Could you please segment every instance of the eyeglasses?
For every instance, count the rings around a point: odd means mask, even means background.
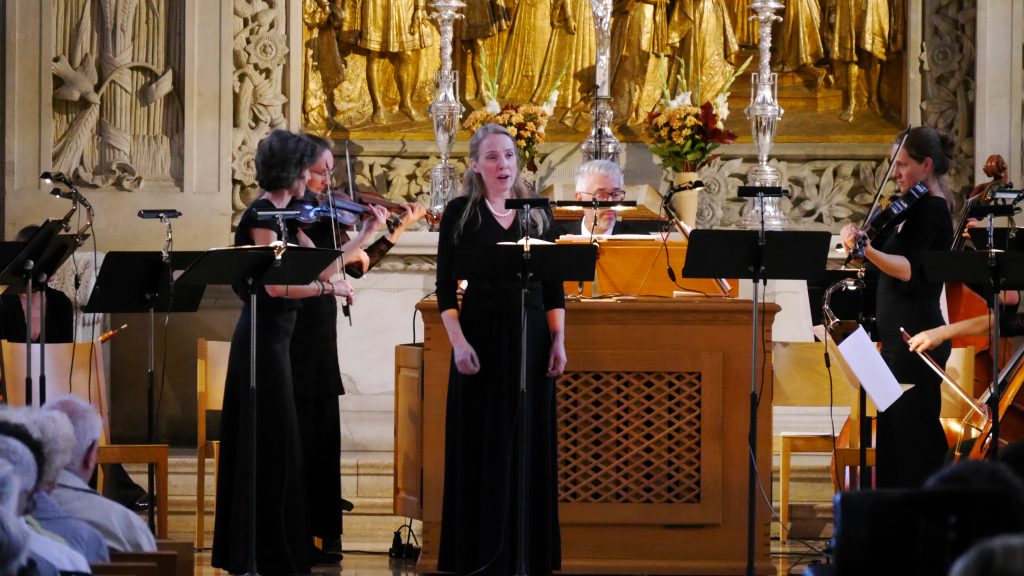
[[[584,192],[580,192],[580,196],[585,200],[595,199],[599,201],[619,201],[625,199],[625,191],[621,190],[613,190],[607,192],[601,191],[594,193]]]

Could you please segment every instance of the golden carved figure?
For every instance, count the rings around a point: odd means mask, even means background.
[[[838,0],[836,6],[832,51],[833,58],[845,78],[844,103],[840,118],[846,121],[852,121],[856,105],[859,66],[864,69],[867,91],[867,105],[878,114],[882,114],[878,98],[880,63],[886,61],[889,41],[889,9],[887,0]]]
[[[651,56],[661,57],[669,54],[668,35],[668,0],[615,0],[613,4],[613,20],[611,34],[611,70],[613,107],[616,121],[621,124],[637,124],[642,121],[646,111],[643,106],[643,95],[651,69]]]
[[[373,110],[371,120],[373,124],[384,124],[382,61],[387,59],[392,65],[399,96],[399,110],[412,120],[420,120],[425,116],[412,108],[412,95],[415,88],[419,50],[432,44],[427,11],[424,0],[351,0],[341,7],[346,21],[342,28],[341,39],[368,51],[366,59],[366,72],[367,86]],[[349,15],[359,15],[350,19]]]
[[[332,92],[344,80],[344,68],[338,45],[337,27],[341,20],[338,5],[328,0],[303,0],[303,21],[307,30],[304,63],[305,80],[304,85],[305,95],[304,110],[307,126],[327,126],[334,113]]]
[[[462,38],[470,63],[470,69],[474,77],[477,97],[482,103],[485,99],[483,92],[483,81],[487,73],[484,69],[485,63],[483,55],[485,51],[484,44],[487,39],[508,28],[509,20],[509,11],[503,0],[466,0],[466,6],[464,10],[465,17],[462,21]],[[485,64],[491,66],[494,58]]]
[[[729,0],[731,22],[739,45],[748,47],[757,46],[759,41],[758,31],[759,27],[758,21],[749,19],[754,14],[748,9],[753,0]]]
[[[781,65],[782,72],[795,72],[813,84],[814,89],[820,87],[827,71],[814,65],[825,56],[821,38],[820,7],[818,0],[787,0],[780,28],[778,48],[773,55],[776,64]]]
[[[735,69],[732,63],[734,56],[740,49],[731,25],[729,14],[723,0],[678,0],[669,21],[669,44],[675,47],[675,52],[683,61],[685,68],[683,75],[690,90],[699,89],[699,102],[713,101],[723,89]]]
[[[499,76],[499,97],[505,101],[523,102],[528,101],[537,89],[541,68],[543,61],[537,57],[546,46],[552,30],[550,19],[551,0],[519,0],[514,10],[502,59],[502,64]]]
[[[589,126],[589,98],[594,90],[594,70],[596,58],[596,36],[591,5],[588,0],[553,0],[550,19],[553,30],[547,46],[538,84],[532,98],[534,103],[542,103],[546,101],[552,89],[560,90],[556,105],[568,109],[560,121],[581,130]],[[561,82],[555,85],[561,74]]]

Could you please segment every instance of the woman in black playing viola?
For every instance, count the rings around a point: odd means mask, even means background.
[[[928,476],[942,466],[947,444],[939,419],[941,401],[939,377],[907,347],[900,334],[901,327],[913,334],[945,324],[940,308],[942,283],[925,279],[922,252],[948,250],[952,239],[951,193],[944,178],[950,167],[953,142],[949,136],[927,127],[915,127],[907,132],[904,144],[893,160],[893,176],[902,194],[921,182],[929,191],[903,211],[888,233],[876,236],[873,244],[869,239],[864,251],[865,258],[880,271],[877,293],[876,316],[882,356],[900,384],[914,384],[895,403],[878,416],[876,438],[877,487],[920,487]],[[851,250],[860,236],[866,238],[866,233],[848,224],[842,231],[842,239],[847,251]],[[949,342],[935,349],[931,356],[943,366],[951,353]]]

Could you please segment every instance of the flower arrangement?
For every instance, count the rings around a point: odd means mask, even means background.
[[[735,78],[745,70],[751,61],[749,57],[730,77],[722,91],[713,101],[706,101],[696,106],[691,102],[698,98],[699,90],[688,91],[682,71],[678,77],[679,94],[672,97],[663,79],[663,98],[657,108],[648,114],[644,121],[644,132],[650,144],[649,150],[661,160],[662,165],[677,172],[694,172],[718,156],[712,153],[722,144],[732,144],[737,136],[725,128],[724,121],[728,116],[728,90]],[[683,67],[680,60],[680,71]]]
[[[497,72],[500,68],[502,58],[498,59],[493,72],[487,72],[486,53],[482,53],[484,76],[481,81],[483,94],[486,103],[484,108],[471,112],[463,123],[463,128],[473,132],[488,123],[494,123],[506,128],[521,152],[524,167],[533,173],[538,170],[537,159],[538,147],[544,142],[546,125],[549,117],[553,114],[559,93],[557,89],[553,89],[544,105],[524,104],[519,105],[510,103],[501,106],[498,102],[498,93]],[[554,85],[559,86],[561,76]]]
[[[536,157],[538,146],[544,142],[545,130],[549,114],[544,107],[529,104],[523,105],[507,104],[492,113],[493,107],[486,108],[474,111],[467,117],[463,124],[464,128],[474,132],[485,124],[492,123],[505,127],[522,153],[524,167],[533,172],[537,171]]]

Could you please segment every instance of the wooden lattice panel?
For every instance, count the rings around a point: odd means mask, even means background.
[[[566,372],[559,381],[557,396],[559,443],[559,492],[561,503],[614,504],[698,504],[701,500],[701,372]]]

